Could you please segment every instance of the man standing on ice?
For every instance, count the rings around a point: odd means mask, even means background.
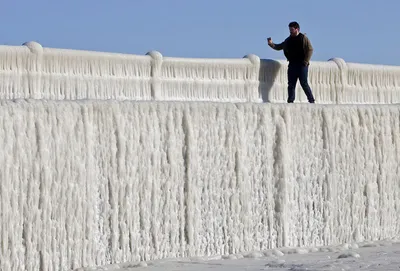
[[[315,100],[312,91],[308,83],[308,72],[309,62],[311,58],[313,52],[313,48],[310,41],[304,34],[300,33],[300,25],[296,22],[291,22],[289,25],[290,36],[283,41],[282,43],[278,44],[274,44],[271,38],[268,38],[268,45],[272,48],[276,50],[284,50],[284,54],[289,62],[288,69],[288,103],[293,103],[295,99],[295,89],[298,78],[305,93],[310,104],[315,102]]]

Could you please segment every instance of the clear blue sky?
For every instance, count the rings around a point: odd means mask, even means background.
[[[151,0],[69,0],[62,1],[24,0],[5,0],[1,2],[2,15],[0,19],[0,44],[19,45],[26,41],[34,40],[48,47],[103,51],[136,54],[142,55],[151,50],[158,50],[165,56],[179,57],[240,58],[249,53],[256,54],[262,58],[284,59],[282,52],[273,51],[267,46],[266,38],[270,36],[278,43],[288,36],[288,23],[294,19],[301,24],[301,31],[307,33],[315,49],[312,60],[325,61],[332,57],[340,57],[350,62],[396,65],[400,65],[400,0],[338,0],[334,1],[314,0]]]

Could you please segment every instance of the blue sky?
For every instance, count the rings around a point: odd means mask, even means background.
[[[270,36],[278,43],[288,36],[288,23],[294,20],[300,23],[302,32],[306,32],[314,47],[313,61],[325,61],[332,57],[340,57],[349,62],[395,65],[400,65],[400,0],[339,0],[335,1],[313,0],[180,0],[73,0],[65,1],[19,0],[5,1],[1,2],[2,14],[0,21],[0,44],[13,45],[20,45],[24,42],[34,40],[46,47],[77,49],[126,53],[142,55],[151,50],[159,50],[164,56],[179,57],[224,58],[240,58],[249,53],[256,54],[262,58],[284,59],[282,52],[273,51],[267,46],[266,39]]]

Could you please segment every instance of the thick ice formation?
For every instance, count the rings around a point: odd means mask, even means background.
[[[0,99],[32,99],[70,100],[83,99],[152,100],[163,101],[167,100],[231,102],[285,102],[287,97],[287,61],[261,60],[258,56],[250,55],[235,59],[199,59],[163,57],[159,52],[153,51],[143,55],[130,55],[45,48],[33,41],[21,46],[0,46]],[[343,59],[334,58],[326,62],[312,61],[310,68],[310,83],[318,103],[330,104],[345,103],[367,103],[371,104],[400,103],[400,67],[347,63]],[[308,102],[300,86],[297,88],[297,101]]]
[[[45,48],[41,51],[37,49],[34,54],[25,46],[20,47],[0,46],[0,78],[2,82],[0,86],[0,99],[39,99],[62,100],[68,99],[72,100],[81,99],[121,99],[152,100],[150,80],[151,76],[151,57],[143,56],[127,55]]]
[[[30,101],[2,101],[0,108],[0,177],[1,244],[0,248],[1,270],[69,270],[73,268],[174,257],[232,254],[286,246],[316,246],[395,237],[400,234],[400,106],[304,105],[144,102],[89,101],[85,102]]]

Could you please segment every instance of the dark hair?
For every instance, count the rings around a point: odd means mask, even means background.
[[[289,25],[289,27],[292,27],[296,29],[300,29],[300,26],[297,22],[293,21],[295,22],[290,22]]]

